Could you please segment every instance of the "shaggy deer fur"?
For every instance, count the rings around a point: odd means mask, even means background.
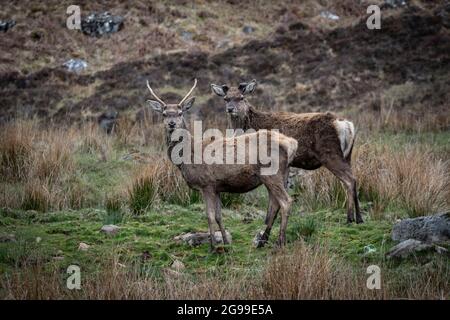
[[[281,225],[277,245],[284,245],[286,240],[285,235],[289,212],[292,201],[285,188],[285,181],[289,172],[289,166],[297,150],[297,141],[278,133],[265,130],[244,135],[230,137],[221,139],[202,141],[202,152],[206,146],[210,147],[214,144],[225,149],[227,145],[234,145],[229,149],[234,150],[236,159],[238,150],[237,145],[252,138],[259,139],[262,134],[267,134],[268,145],[273,146],[275,141],[280,148],[276,150],[279,154],[278,171],[273,175],[261,175],[261,169],[269,166],[261,163],[259,159],[256,164],[249,164],[249,157],[251,152],[260,152],[249,148],[245,147],[245,164],[225,164],[225,151],[223,164],[207,164],[183,163],[177,165],[190,188],[201,191],[205,202],[210,234],[211,249],[215,250],[214,221],[218,224],[225,244],[229,243],[222,222],[220,192],[243,193],[250,191],[263,184],[268,189],[270,201],[269,207],[271,211],[281,211]],[[171,156],[173,149],[180,141],[172,141],[172,133],[177,129],[186,129],[184,113],[192,107],[195,97],[187,99],[187,95],[180,104],[166,104],[154,94],[153,90],[148,86],[150,91],[157,101],[149,100],[150,105],[154,110],[162,113],[166,132],[169,158],[173,161]],[[256,246],[262,246],[267,242],[276,215],[272,213],[268,219],[266,230],[260,235]],[[192,146],[190,159],[194,159],[194,147]],[[195,142],[188,131],[187,133],[192,144]]]
[[[298,140],[298,147],[296,155],[292,163],[294,167],[311,170],[324,166],[334,174],[342,182],[346,189],[348,198],[347,205],[347,221],[350,223],[355,221],[354,207],[356,211],[356,223],[363,223],[357,195],[356,181],[351,168],[351,157],[355,136],[355,130],[352,122],[342,119],[331,113],[306,113],[300,114],[285,112],[268,113],[257,110],[245,99],[245,95],[253,92],[256,86],[256,80],[246,83],[242,83],[237,87],[222,86],[210,84],[214,93],[224,98],[230,128],[241,128],[245,130],[252,128],[256,130],[263,129],[279,129],[281,133]]]

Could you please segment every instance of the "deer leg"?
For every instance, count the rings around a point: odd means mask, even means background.
[[[221,208],[221,204],[220,195],[221,194],[217,193],[215,199],[216,206],[215,207],[215,219],[218,225],[222,235],[223,242],[225,245],[230,243],[226,235],[226,232],[222,221]]]
[[[279,239],[278,237],[277,244],[279,246],[283,246],[286,242],[286,232],[289,213],[292,201],[285,187],[285,174],[280,174],[275,176],[270,176],[263,178],[263,182],[276,202],[281,214],[281,221]],[[270,227],[271,228],[275,217],[275,213],[270,216],[273,218],[271,222]]]
[[[207,191],[203,191],[203,196],[205,203],[206,212],[208,220],[209,229],[210,237],[210,248],[212,252],[215,252],[216,247],[215,246],[215,239],[214,235],[215,231],[214,225],[215,219],[215,194],[212,192]]]
[[[346,190],[347,194],[347,223],[351,223],[355,221],[355,216],[353,208],[357,209],[356,210],[356,223],[362,223],[363,221],[360,211],[359,203],[357,193],[356,180],[352,172],[351,167],[349,163],[343,159],[336,157],[330,158],[325,162],[324,161],[324,166],[332,172],[343,184]]]
[[[269,192],[269,203],[268,210],[265,223],[266,227],[265,231],[261,234],[261,233],[258,234],[256,240],[255,239],[255,244],[257,248],[263,247],[267,242],[269,238],[272,227],[275,220],[280,207],[277,200],[274,197],[270,191]]]
[[[280,232],[279,237],[277,243],[277,245],[281,247],[285,245],[286,243],[286,232],[289,214],[290,209],[292,202],[292,200],[286,191],[286,190],[283,189],[282,195],[279,202],[280,206],[281,219]]]

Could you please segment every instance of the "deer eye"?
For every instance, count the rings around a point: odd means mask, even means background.
[[[226,97],[223,99],[227,102],[230,102],[232,100],[228,97]]]
[[[162,114],[163,117],[166,117],[167,115],[166,111],[163,111]]]

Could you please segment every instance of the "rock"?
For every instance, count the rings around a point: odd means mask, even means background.
[[[385,0],[381,7],[382,9],[389,8],[393,8],[404,7],[408,5],[407,1],[405,0]]]
[[[0,20],[0,31],[6,32],[14,26],[15,26],[16,22],[17,21],[11,20],[6,21]]]
[[[192,41],[194,34],[191,32],[183,30],[182,32],[181,30],[180,36],[181,36],[183,40],[188,41]]]
[[[42,240],[42,238],[41,237],[37,237],[36,239],[36,243],[40,243]]]
[[[87,18],[83,19],[81,23],[81,29],[84,34],[91,36],[99,37],[108,34],[114,33],[119,31],[123,26],[124,18],[120,16],[114,16],[107,12],[100,13],[98,14],[94,12],[90,14]]]
[[[375,247],[372,245],[366,245],[364,248],[364,255],[369,255],[376,252],[377,251]]]
[[[331,20],[336,21],[340,19],[340,17],[335,14],[332,13],[328,11],[322,11],[320,14],[321,17]]]
[[[185,266],[181,261],[177,260],[176,260],[172,263],[171,268],[174,270],[178,272],[179,272],[185,269]]]
[[[64,65],[63,66],[67,68],[68,71],[78,73],[87,68],[88,65],[87,62],[81,59],[71,59],[62,64]]]
[[[78,250],[83,251],[88,251],[90,247],[91,246],[85,243],[81,242],[79,245]]]
[[[209,233],[203,232],[192,232],[184,234],[175,237],[174,240],[178,243],[182,243],[182,242],[186,243],[191,246],[197,246],[205,243],[209,243],[210,241],[210,237]],[[216,243],[223,243],[222,235],[220,231],[216,231],[214,235]],[[226,230],[226,235],[229,242],[231,245],[232,239],[231,234],[227,231]]]
[[[115,110],[111,109],[101,114],[98,118],[98,123],[101,128],[108,134],[111,134],[117,122],[118,116],[118,112]]]
[[[0,235],[0,243],[15,242],[17,241],[15,235],[13,234],[6,234],[4,235]]]
[[[430,243],[450,241],[450,212],[446,212],[439,214],[415,218],[405,219],[395,224],[392,231],[392,239],[395,241],[402,241],[412,239]]]
[[[245,25],[247,26],[244,26],[242,30],[244,32],[242,33],[249,34],[250,34],[254,32],[255,30],[256,29],[251,26]]]
[[[433,250],[440,254],[446,253],[448,249],[441,247],[434,244],[428,243],[413,239],[409,239],[404,241],[403,241],[392,248],[390,250],[386,255],[389,258],[405,258],[412,254],[429,250]]]
[[[115,225],[104,225],[103,227],[102,225],[101,231],[108,235],[116,235],[119,231],[120,229],[121,228]]]

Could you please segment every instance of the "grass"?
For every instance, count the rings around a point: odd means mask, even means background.
[[[72,264],[79,265],[86,280],[86,286],[91,286],[99,271],[111,273],[110,267],[104,265],[105,261],[115,260],[114,266],[127,271],[127,277],[138,271],[140,276],[133,281],[143,284],[147,281],[166,281],[166,271],[174,260],[181,260],[186,267],[185,276],[213,289],[208,279],[219,275],[219,281],[234,278],[242,279],[251,275],[271,279],[266,285],[253,287],[251,294],[261,298],[333,298],[356,297],[347,286],[355,286],[354,290],[366,298],[375,298],[387,293],[375,293],[365,289],[364,271],[369,264],[378,264],[387,275],[384,283],[397,283],[409,290],[412,283],[404,279],[404,271],[425,273],[429,266],[415,264],[413,259],[397,265],[384,260],[384,253],[392,244],[389,236],[392,224],[369,221],[365,224],[348,226],[343,224],[345,216],[341,210],[334,212],[325,211],[312,213],[305,216],[292,216],[288,226],[289,242],[285,250],[281,252],[273,251],[273,244],[277,236],[278,226],[274,229],[269,245],[263,249],[255,249],[252,245],[252,238],[264,223],[261,218],[243,224],[242,218],[231,211],[225,210],[224,224],[234,237],[230,252],[220,255],[210,254],[208,244],[192,248],[185,244],[176,244],[172,237],[184,232],[208,230],[202,205],[195,204],[190,206],[163,205],[155,211],[151,210],[139,216],[122,221],[120,233],[114,237],[109,237],[98,232],[103,223],[99,210],[85,210],[78,212],[39,213],[28,217],[21,212],[2,212],[1,221],[9,220],[0,227],[0,234],[15,233],[18,242],[0,244],[0,268],[3,275],[17,276],[17,270],[27,270],[40,264],[47,267],[40,272],[49,276],[49,270],[63,270]],[[442,269],[442,274],[432,274],[442,287],[444,277],[450,270],[435,257],[431,257],[429,261]],[[87,252],[77,250],[80,241],[91,245]],[[377,250],[368,256],[363,247],[370,244]],[[308,280],[297,284],[290,281],[292,274],[296,274],[295,278]],[[404,297],[406,290],[400,290],[397,297]],[[188,294],[185,287],[183,291],[173,293],[179,295]],[[63,284],[59,281],[57,290],[63,290]],[[63,296],[70,297],[69,293],[62,292]],[[39,243],[35,242],[38,237],[42,239]],[[324,290],[331,285],[331,291]],[[307,243],[301,242],[305,236]],[[342,281],[343,289],[338,288]],[[53,257],[62,256],[62,260]]]
[[[135,148],[143,132],[133,127],[126,138],[122,133],[108,136],[91,128],[70,128],[66,145],[53,136],[61,132],[51,128],[41,129],[37,124],[21,123],[9,128],[12,139],[4,140],[0,147],[4,161],[2,174],[9,179],[1,183],[0,235],[15,234],[16,242],[0,242],[1,297],[53,298],[174,297],[200,298],[207,292],[218,298],[389,298],[448,298],[448,282],[449,263],[436,256],[413,257],[401,263],[386,260],[385,253],[395,244],[389,239],[392,225],[396,218],[427,214],[448,207],[448,133],[404,134],[381,133],[374,135],[361,134],[353,161],[359,184],[365,225],[346,225],[345,194],[339,182],[329,173],[319,170],[302,177],[291,192],[296,198],[287,229],[288,245],[284,251],[276,251],[274,245],[280,228],[277,220],[268,245],[261,250],[252,246],[253,237],[262,228],[267,204],[267,193],[262,187],[245,195],[222,194],[224,222],[233,239],[228,252],[222,255],[210,254],[208,243],[197,247],[177,243],[172,239],[181,233],[209,230],[201,196],[187,187],[178,171],[159,151],[164,149],[155,143]],[[79,265],[86,276],[85,290],[76,294],[64,289],[65,268],[72,264]],[[378,265],[383,269],[385,290],[375,293],[365,289],[365,269],[372,264]],[[104,224],[115,224],[121,227],[118,235],[112,237],[99,232]],[[187,267],[182,275],[172,274],[170,267],[174,260],[179,260]],[[389,183],[381,179],[380,167],[390,171]],[[113,276],[119,282],[108,287],[101,285],[108,282],[107,276]],[[77,250],[81,241],[91,246],[88,251]],[[294,276],[308,281],[300,283],[292,280]],[[29,280],[30,287],[18,285]],[[49,145],[43,149],[39,147],[43,141]]]

